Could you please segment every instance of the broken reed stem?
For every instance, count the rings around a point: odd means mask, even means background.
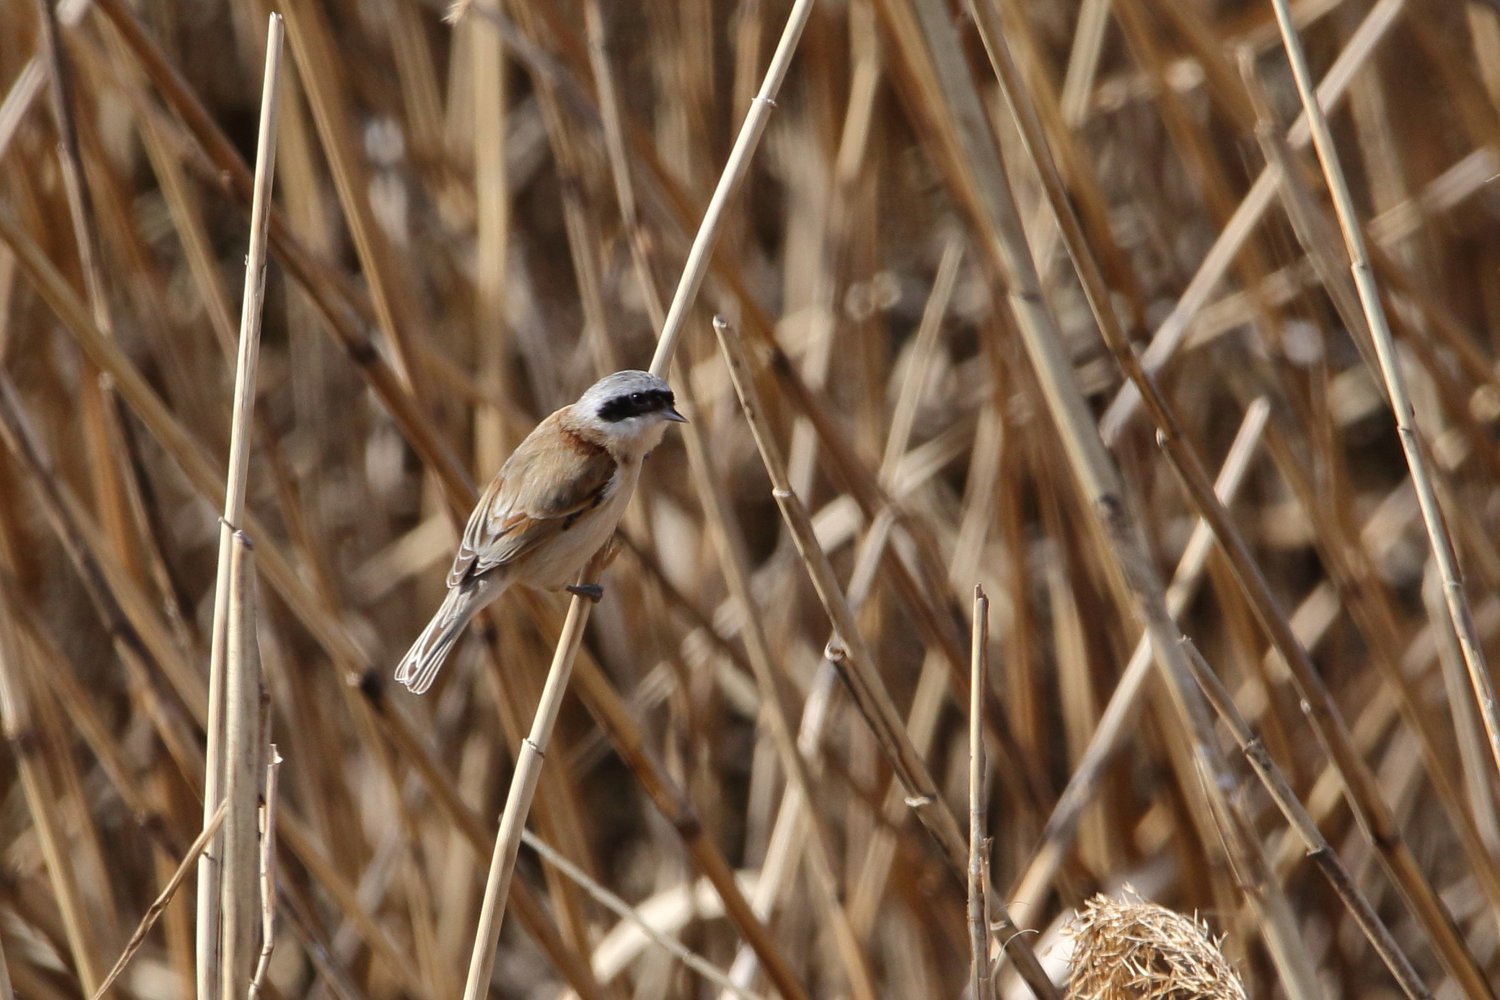
[[[985,833],[986,801],[984,780],[985,764],[982,723],[987,666],[989,599],[981,586],[976,585],[973,611],[969,719],[969,784],[970,818],[967,919],[971,953],[970,995],[975,1000],[990,1000],[993,993],[990,975],[991,965],[988,952],[987,909],[985,867],[986,841]]]
[[[247,995],[248,1000],[256,1000],[261,994],[274,947],[277,905],[276,860],[276,811],[279,770],[283,760],[275,743],[270,743],[264,779],[264,803],[261,809],[260,852],[261,949]]]
[[[249,463],[250,439],[263,300],[276,142],[280,69],[284,30],[281,16],[269,15],[251,219],[231,427],[231,441],[220,539],[210,652],[209,694],[204,793],[205,819],[224,795],[224,694],[233,535],[242,522]],[[211,843],[199,859],[196,940],[196,986],[198,1000],[219,1000],[220,874],[215,846]],[[250,800],[250,822],[254,824],[254,800]]]
[[[241,1000],[253,975],[255,934],[260,906],[258,820],[263,737],[261,664],[256,632],[252,546],[244,531],[235,530],[232,537],[230,587],[226,641],[224,786],[228,810],[223,837],[219,911],[222,922],[220,960],[221,1000]]]
[[[785,463],[768,422],[740,338],[723,319],[715,316],[714,327],[730,376],[773,488],[773,495],[812,583],[836,633],[825,654],[846,681],[853,702],[905,790],[908,804],[931,834],[960,882],[965,879],[967,851],[955,817],[939,796],[935,782],[892,703],[825,552],[818,543],[808,512],[790,484]],[[1017,933],[1003,904],[997,898],[993,902],[999,915],[997,937],[1030,988],[1040,1000],[1058,996],[1023,934]]]
[[[526,819],[537,786],[545,756],[587,622],[591,605],[587,599],[576,595],[572,598],[530,731],[519,752],[496,839],[464,992],[465,1000],[480,1000],[487,995],[510,885]],[[603,560],[600,551],[579,579],[581,583],[596,583]]]
[[[1402,374],[1393,338],[1375,280],[1359,219],[1326,117],[1312,86],[1310,70],[1286,0],[1272,0],[1279,29],[1343,236],[1358,297],[1366,319],[1399,438],[1414,487],[1433,557],[1442,581],[1444,597],[1497,769],[1500,773],[1500,710],[1464,588],[1457,552],[1446,525],[1416,423],[1415,409]]]
[[[497,836],[465,988],[465,1000],[478,1000],[487,993],[520,839],[535,791],[546,747],[591,609],[585,597],[573,596],[534,719],[532,732],[522,747]],[[686,317],[708,271],[711,254],[721,231],[725,208],[743,180],[775,104],[775,100],[812,9],[812,0],[796,0],[764,77],[761,89],[741,128],[693,242],[659,338],[649,371],[664,379],[669,371]],[[779,989],[788,996],[802,996],[802,991],[782,962],[767,963],[769,972]],[[592,567],[582,578],[595,583],[598,570]]]
[[[131,961],[203,851],[217,832],[226,812],[227,801],[221,801],[212,813],[198,836],[188,849],[179,865],[167,882],[162,891],[149,907],[119,958],[102,983],[91,995],[91,1000],[101,1000]]]

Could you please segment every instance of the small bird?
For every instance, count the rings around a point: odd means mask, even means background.
[[[548,415],[518,446],[489,485],[471,515],[447,579],[448,593],[435,615],[397,666],[394,679],[419,695],[427,690],[468,622],[513,584],[552,590],[562,589],[598,601],[603,588],[573,582],[591,557],[610,539],[636,486],[643,460],[661,441],[668,422],[685,422],[665,381],[648,372],[627,369],[602,377],[575,402]]]

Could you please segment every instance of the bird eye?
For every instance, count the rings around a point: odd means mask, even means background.
[[[630,397],[631,401],[638,404],[643,401],[643,394],[639,392],[633,392]]]

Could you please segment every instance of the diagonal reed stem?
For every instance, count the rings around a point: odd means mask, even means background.
[[[1416,424],[1416,415],[1378,289],[1359,219],[1328,121],[1313,86],[1311,72],[1286,0],[1271,0],[1280,32],[1343,237],[1359,301],[1363,310],[1398,435],[1414,487],[1432,553],[1442,584],[1444,597],[1498,773],[1500,769],[1500,711],[1462,579],[1458,556],[1439,502],[1429,460]]]
[[[529,736],[522,746],[496,839],[465,987],[465,1000],[478,1000],[488,992],[511,879],[521,837],[555,721],[591,609],[585,598],[573,596]],[[664,378],[668,374],[687,317],[708,270],[709,261],[722,228],[725,210],[744,178],[812,10],[812,0],[797,0],[791,11],[756,98],[745,119],[694,240],[660,335],[650,371]],[[768,948],[756,948],[773,982],[789,1000],[805,995],[780,953]],[[596,564],[584,578],[592,583],[599,568]]]
[[[1131,384],[1135,386],[1158,429],[1158,441],[1220,545],[1227,551],[1237,578],[1243,582],[1255,607],[1264,618],[1286,623],[1252,561],[1248,550],[1195,451],[1186,439],[1177,416],[1132,348],[1111,306],[1101,270],[1090,251],[1032,105],[1021,83],[1011,53],[993,10],[981,3],[974,5],[976,21],[1003,94],[1037,171],[1101,334]],[[1341,868],[1322,867],[1401,986],[1408,991],[1425,989],[1387,930]],[[1287,803],[1279,793],[1290,791],[1288,785],[1272,786],[1272,776],[1256,768],[1298,833],[1308,832],[1297,822],[1306,813],[1294,797]],[[1222,716],[1234,710],[1233,703],[1216,698],[1207,685],[1218,679],[1202,677],[1207,663],[1190,655],[1187,663],[1211,704]],[[1325,842],[1308,842],[1310,852],[1328,848]],[[1236,720],[1225,716],[1233,729]]]
[[[825,653],[846,682],[854,705],[867,724],[906,792],[908,804],[936,842],[946,862],[961,881],[965,878],[968,850],[953,813],[941,799],[935,780],[915,747],[879,675],[846,596],[825,553],[818,542],[805,506],[791,487],[785,462],[773,435],[750,370],[743,343],[728,324],[716,316],[713,324],[738,397],[772,484],[772,492],[825,612],[837,633]],[[1039,1000],[1058,995],[1023,935],[1017,932],[1002,901],[992,900],[998,919],[992,929]]]

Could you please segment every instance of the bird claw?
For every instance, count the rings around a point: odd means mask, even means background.
[[[604,595],[604,588],[599,584],[577,584],[569,585],[565,588],[567,592],[575,596],[586,598],[596,604],[600,602]]]

